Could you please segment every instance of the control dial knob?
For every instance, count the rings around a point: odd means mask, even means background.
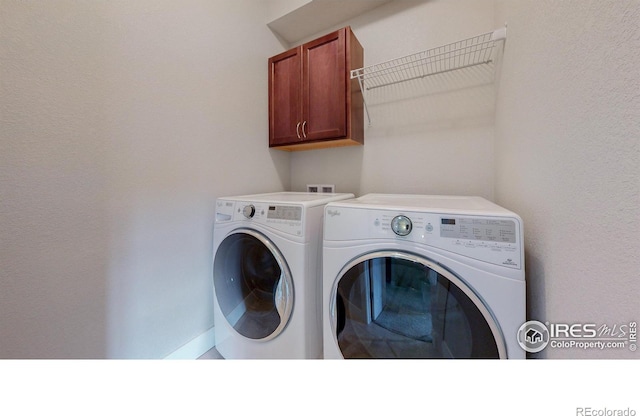
[[[255,206],[253,205],[248,205],[243,208],[243,215],[247,218],[252,218],[255,214]]]
[[[403,215],[398,215],[392,219],[391,223],[391,227],[394,233],[400,236],[406,236],[411,232],[412,228],[412,224],[411,220],[407,217]]]

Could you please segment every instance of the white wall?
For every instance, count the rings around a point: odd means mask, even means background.
[[[375,105],[371,107],[373,125],[366,130],[365,147],[302,152],[291,155],[292,188],[302,190],[306,183],[335,183],[338,190],[362,194],[370,192],[473,194],[484,196],[520,214],[524,218],[528,293],[528,318],[555,323],[593,323],[614,328],[639,319],[637,298],[640,291],[640,155],[640,3],[636,0],[583,1],[547,1],[527,0],[486,2],[463,1],[395,2],[344,24],[350,24],[365,48],[365,66],[498,28],[508,22],[507,40],[497,74],[495,90],[483,86],[456,89],[449,78],[435,80],[443,89],[432,94],[424,84],[377,93]],[[588,350],[548,348],[536,357],[565,358],[614,358],[638,357],[627,349]]]
[[[283,49],[264,24],[268,10],[262,1],[190,1],[28,2],[5,0],[0,5],[0,358],[164,357],[211,327],[211,233],[216,196],[304,187],[306,183],[335,183],[341,191],[481,194],[517,212],[524,218],[530,319],[618,324],[637,319],[638,271],[640,267],[640,127],[638,3],[634,0],[586,1],[493,1],[397,1],[349,21],[365,49],[365,64],[372,64],[510,24],[496,91],[483,85],[455,90],[458,80],[445,79],[444,92],[429,84],[416,84],[410,91],[396,88],[374,98],[365,147],[319,150],[290,154],[267,150],[266,59]],[[548,357],[628,357],[628,351],[547,350]]]
[[[266,6],[256,1],[193,0],[178,2],[169,0],[88,2],[72,0],[48,2],[7,1],[0,2],[1,137],[0,162],[0,358],[78,358],[91,357],[162,358],[212,327],[211,240],[215,198],[222,195],[284,190],[289,187],[289,155],[267,149],[267,59],[281,48],[264,23]]]
[[[487,84],[487,74],[481,70],[466,72],[462,79],[450,74],[373,90],[367,99],[372,125],[368,126],[365,118],[365,146],[360,147],[318,150],[294,153],[291,158],[292,186],[294,190],[304,190],[308,183],[334,183],[338,192],[352,192],[359,195],[371,192],[421,193],[432,194],[470,194],[493,198],[493,157],[493,123],[495,116],[495,86]],[[365,65],[371,65],[470,37],[496,29],[493,1],[464,0],[446,1],[403,1],[388,3],[358,18],[342,23],[337,27],[349,24],[364,48]]]
[[[497,105],[496,136],[496,200],[519,213],[524,218],[530,318],[542,321],[619,325],[640,319],[638,304],[640,289],[640,56],[640,3],[636,0],[584,1],[537,1],[521,0],[498,2],[498,21],[508,21],[508,36]],[[623,350],[590,351],[546,349],[547,356],[553,358],[583,357],[588,358],[620,357],[637,358],[639,354]]]
[[[267,14],[264,22],[270,22],[279,18],[311,2],[313,0],[264,0],[267,4]]]

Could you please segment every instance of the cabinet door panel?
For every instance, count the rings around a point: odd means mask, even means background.
[[[303,118],[306,122],[305,127],[306,140],[317,140],[334,138],[346,136],[346,77],[345,40],[344,29],[304,45],[303,50]]]
[[[293,143],[300,141],[302,116],[301,111],[301,95],[300,86],[301,82],[300,47],[275,56],[269,60],[269,89],[270,145]]]

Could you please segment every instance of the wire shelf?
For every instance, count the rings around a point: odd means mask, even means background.
[[[366,96],[366,91],[420,78],[484,64],[491,64],[494,60],[494,50],[497,42],[506,39],[506,27],[473,37],[378,64],[357,69],[351,71],[351,79],[358,79],[363,95]]]

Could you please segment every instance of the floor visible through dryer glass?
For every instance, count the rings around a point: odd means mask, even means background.
[[[382,311],[374,318],[367,322],[363,322],[362,317],[347,319],[344,327],[338,338],[341,351],[345,357],[352,358],[442,358],[441,354],[434,345],[432,336],[433,332],[431,309],[431,303],[432,285],[420,269],[418,274],[411,268],[397,270],[385,286],[385,299]]]

